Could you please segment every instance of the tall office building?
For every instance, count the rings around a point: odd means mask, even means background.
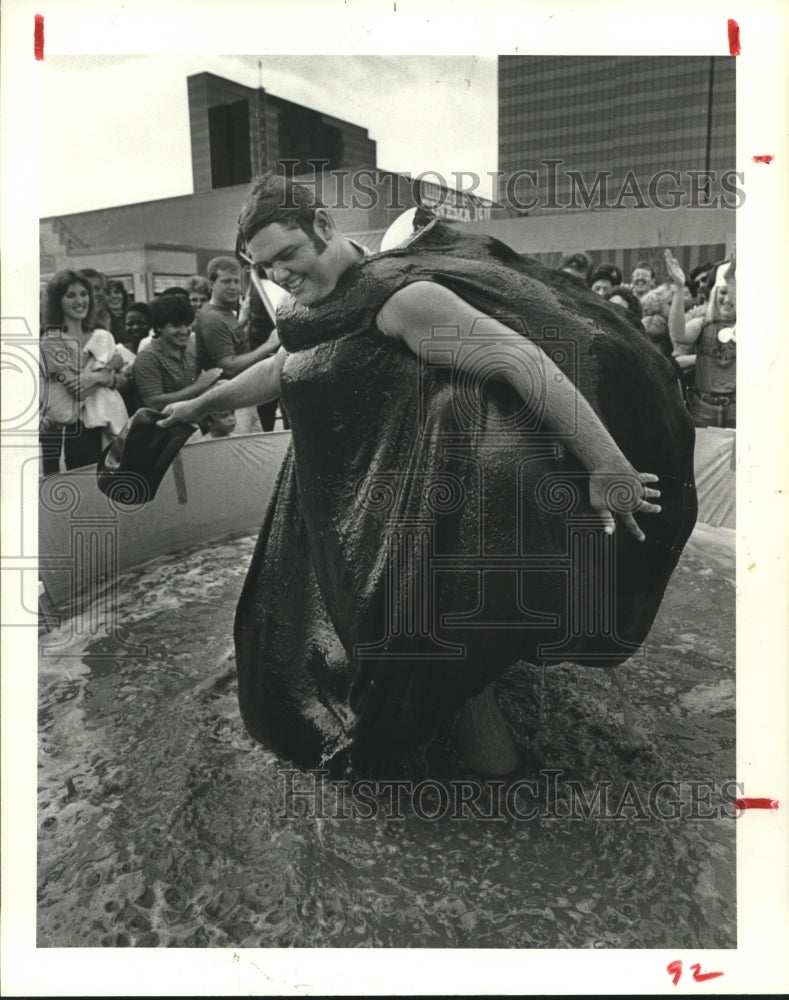
[[[511,182],[513,214],[529,214],[573,208],[639,207],[639,197],[653,205],[653,195],[669,205],[671,188],[682,189],[687,206],[695,193],[700,203],[725,197],[731,203],[735,157],[735,59],[731,57],[570,57],[564,56],[499,56],[499,169]],[[659,171],[678,172],[680,181]],[[518,184],[513,178],[522,170]]]
[[[245,183],[255,174],[267,169],[277,170],[281,160],[297,161],[287,169],[295,174],[306,174],[314,171],[309,161],[324,161],[328,170],[376,168],[376,144],[362,127],[269,94],[262,87],[250,88],[208,73],[200,73],[187,78],[194,193]]]

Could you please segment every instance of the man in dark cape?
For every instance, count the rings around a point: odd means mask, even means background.
[[[546,664],[567,661],[611,668],[627,660],[644,642],[696,515],[692,429],[672,367],[613,308],[566,276],[546,269],[491,238],[461,235],[433,222],[404,247],[366,258],[338,232],[328,212],[307,192],[269,175],[254,183],[240,223],[251,259],[294,297],[277,314],[281,353],[196,401],[169,409],[168,423],[280,396],[292,428],[292,445],[281,470],[238,607],[235,632],[241,713],[249,733],[305,766],[317,766],[347,751],[359,767],[381,764],[425,742],[465,705],[490,695],[490,684],[517,660]]]

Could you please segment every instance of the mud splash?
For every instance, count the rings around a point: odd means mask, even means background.
[[[730,948],[736,945],[734,821],[716,793],[734,777],[734,613],[733,558],[725,534],[714,559],[704,559],[705,549],[689,545],[671,584],[645,652],[625,669],[627,687],[650,747],[635,756],[624,753],[620,711],[602,671],[564,666],[547,671],[541,728],[537,716],[541,671],[519,663],[498,685],[499,700],[520,740],[523,779],[538,781],[519,801],[520,816],[505,808],[493,816],[437,809],[430,795],[404,805],[399,819],[380,794],[365,812],[349,807],[349,789],[293,770],[247,737],[239,720],[231,639],[232,616],[255,539],[237,539],[147,564],[119,579],[116,618],[84,636],[72,621],[41,638],[48,647],[40,661],[38,947],[223,947]],[[678,783],[684,814],[674,819],[638,813],[660,781]],[[466,779],[438,740],[415,780],[434,777],[437,759],[451,782]],[[571,817],[573,781],[590,803],[595,789],[607,789],[609,809]],[[294,806],[287,791],[320,788],[320,807],[306,794]],[[694,781],[703,805],[688,810]]]

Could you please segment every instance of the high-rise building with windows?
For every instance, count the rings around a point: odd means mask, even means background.
[[[253,175],[268,169],[279,170],[281,161],[289,161],[288,172],[296,175],[314,172],[310,162],[322,162],[327,170],[353,170],[376,167],[376,142],[369,138],[367,129],[270,94],[262,87],[250,88],[209,73],[200,73],[187,78],[194,192],[198,192],[247,183]]]
[[[613,262],[626,274],[642,258],[661,270],[663,246],[672,246],[686,272],[700,262],[721,260],[734,244],[736,213],[724,206],[696,211],[687,195],[695,177],[697,200],[717,198],[721,175],[734,167],[734,60],[730,58],[642,58],[501,56],[499,62],[499,169],[508,176],[531,170],[517,192],[539,204],[521,211],[508,200],[505,183],[499,186],[497,207],[467,191],[448,190],[428,181],[377,169],[376,146],[365,128],[206,72],[187,78],[194,194],[40,219],[40,263],[43,282],[58,269],[91,267],[123,280],[129,292],[144,300],[203,271],[211,257],[234,252],[238,218],[250,177],[264,169],[290,173],[311,185],[333,214],[339,229],[375,252],[385,231],[404,210],[418,204],[432,205],[437,215],[463,231],[491,235],[553,267],[567,251],[590,251],[595,262]],[[651,201],[650,181],[661,169],[678,173],[684,200],[675,211],[663,211]],[[626,184],[629,173],[648,201],[643,211],[608,212],[597,181],[607,170],[608,206],[634,207],[637,198]],[[705,189],[702,176],[706,170],[717,178]],[[671,184],[665,177],[658,192],[662,197]]]
[[[499,169],[511,182],[510,214],[530,214],[576,208],[639,207],[639,195],[651,206],[656,198],[670,205],[672,189],[681,189],[688,206],[731,197],[735,164],[735,59],[731,57],[586,57],[510,55],[498,57]]]

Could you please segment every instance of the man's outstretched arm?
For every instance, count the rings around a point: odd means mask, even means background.
[[[280,394],[280,371],[288,353],[281,347],[275,356],[259,362],[229,381],[221,383],[194,400],[170,404],[163,409],[166,419],[159,422],[159,426],[166,427],[179,423],[195,423],[211,413],[237,409],[266,403],[278,398]]]

